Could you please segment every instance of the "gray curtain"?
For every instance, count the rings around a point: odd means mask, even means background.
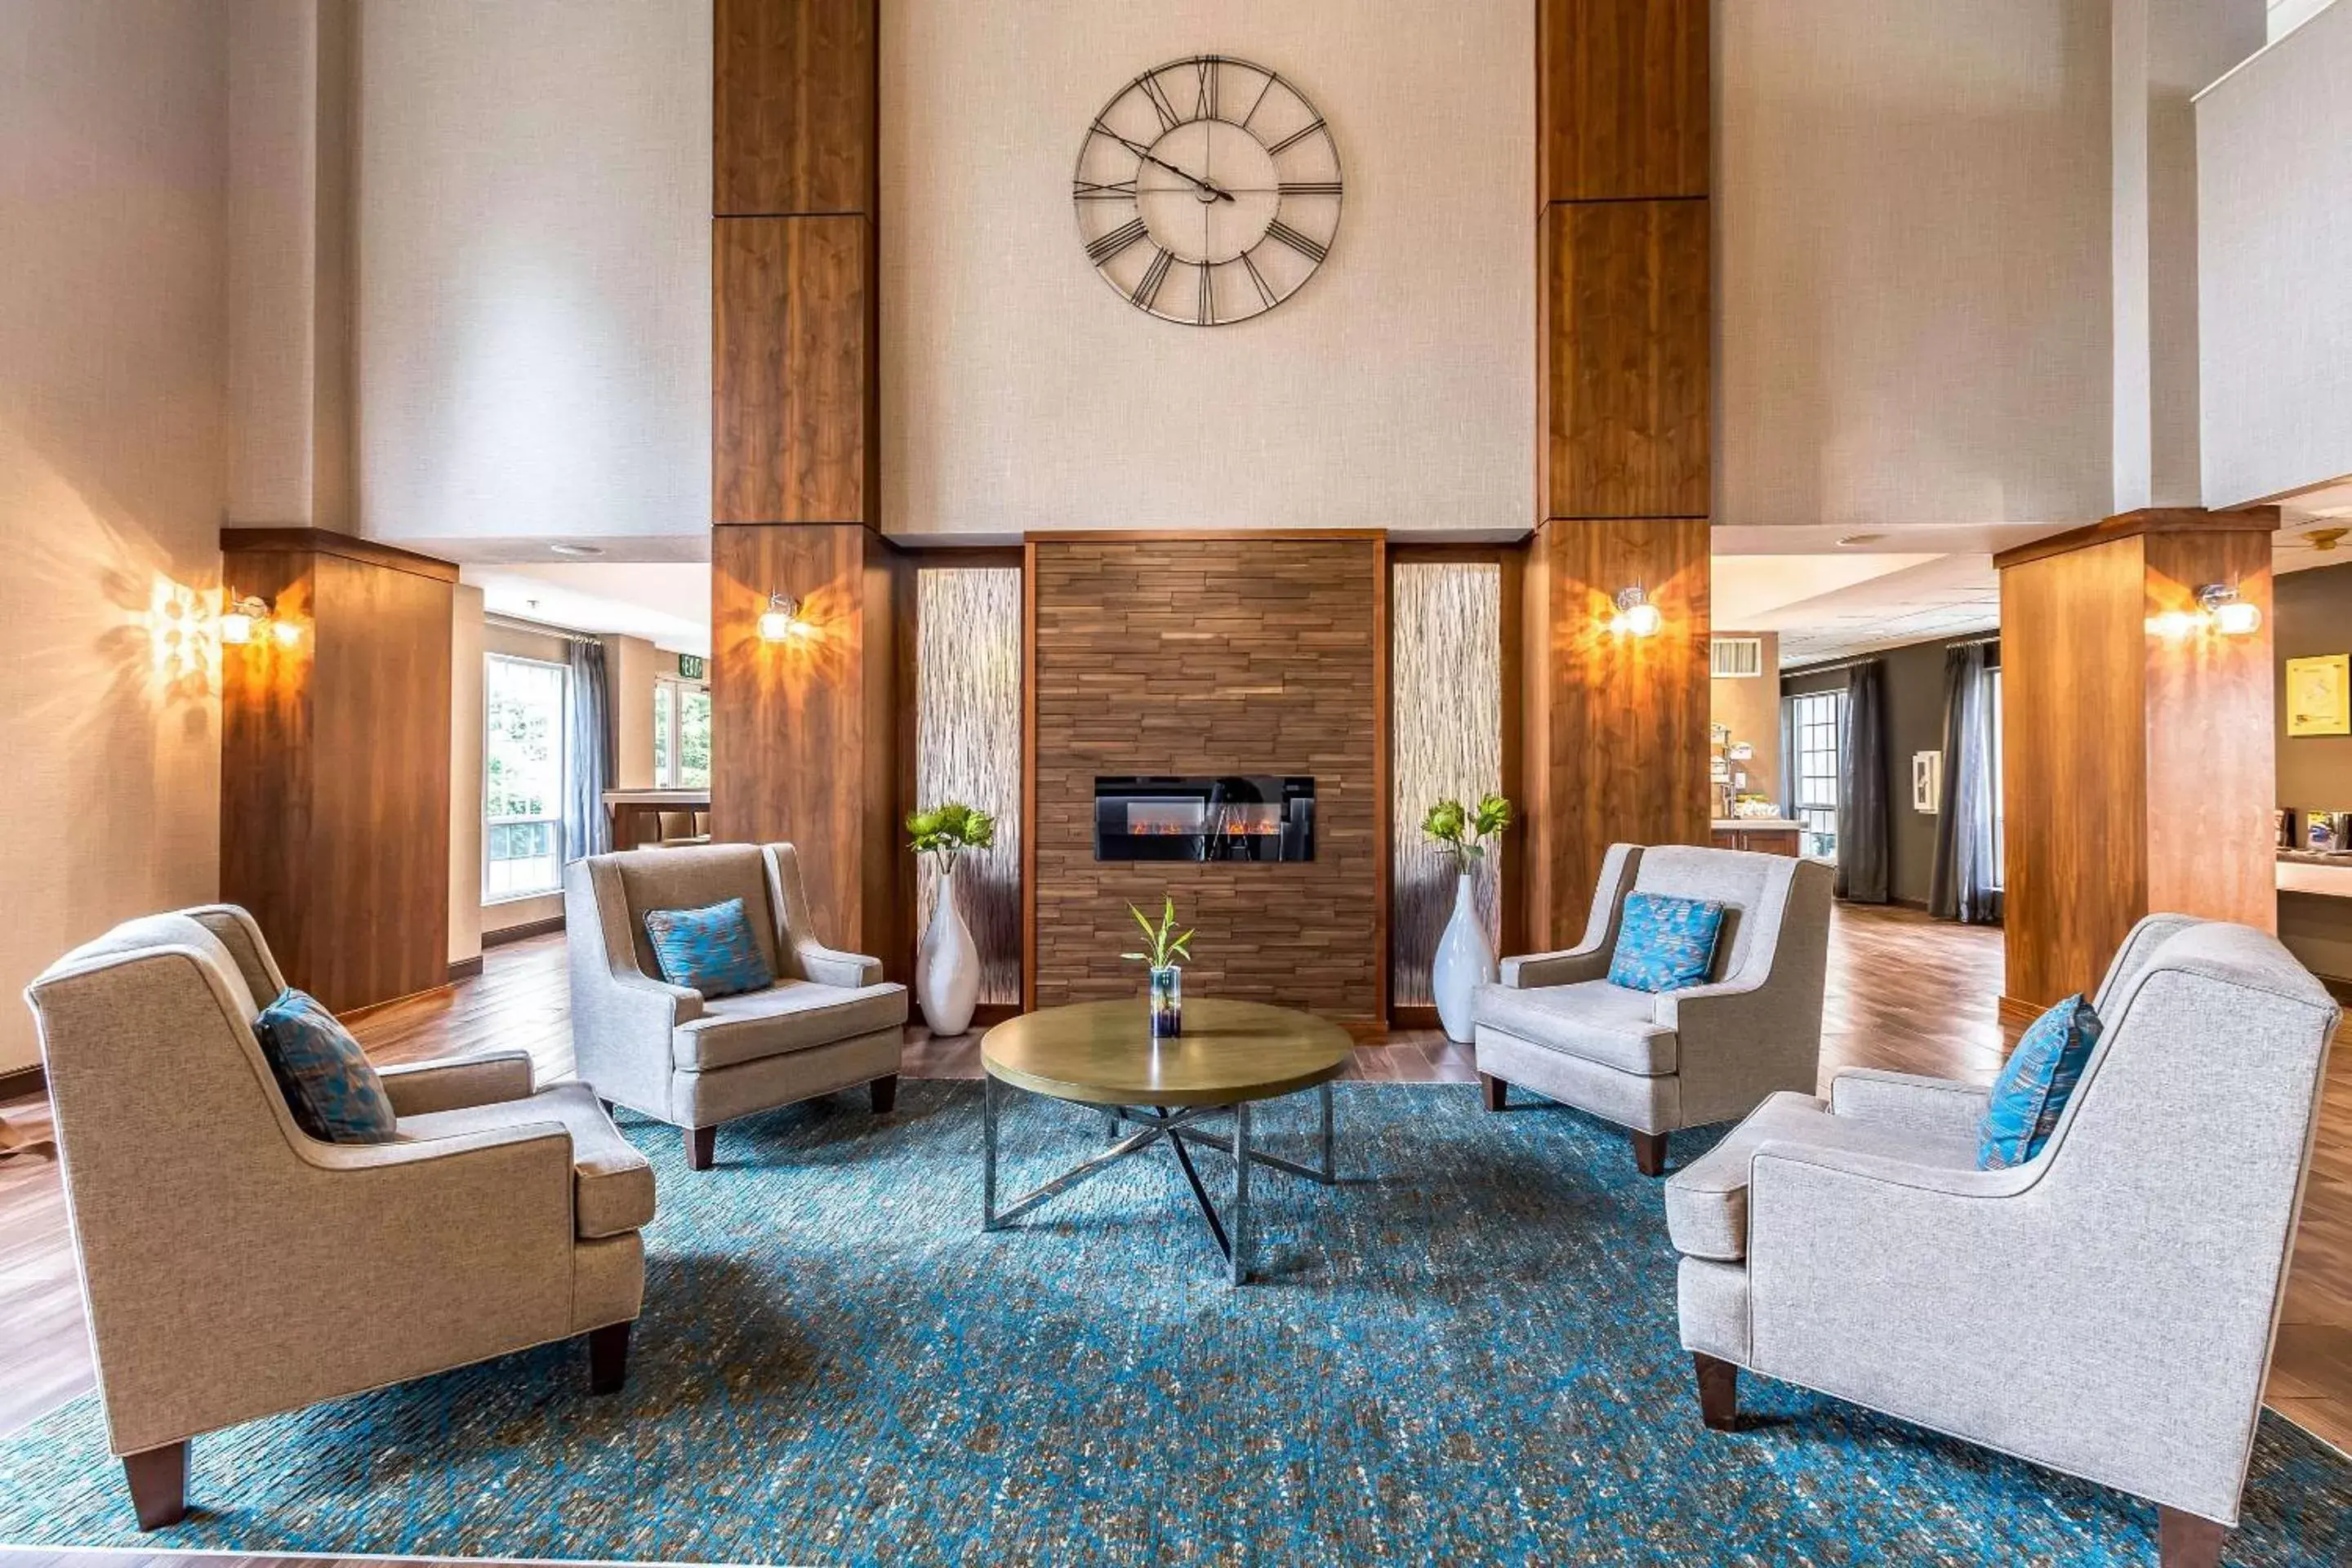
[[[1948,647],[1946,658],[1944,759],[1929,911],[1937,917],[1978,924],[1998,924],[2001,919],[2001,894],[1994,885],[1996,862],[1991,768],[1991,714],[1986,676],[1989,664],[1987,644],[1978,643]]]
[[[613,773],[614,728],[611,717],[604,648],[600,642],[573,640],[569,646],[571,710],[567,727],[566,797],[563,813],[566,863],[610,848],[608,818],[602,798]]]
[[[1889,826],[1886,773],[1885,668],[1881,660],[1868,660],[1849,669],[1839,763],[1838,851],[1834,895],[1853,902],[1884,904],[1888,901]]]

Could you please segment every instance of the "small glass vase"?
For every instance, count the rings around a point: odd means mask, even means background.
[[[1170,965],[1150,969],[1149,999],[1151,1038],[1156,1040],[1181,1037],[1181,966]]]

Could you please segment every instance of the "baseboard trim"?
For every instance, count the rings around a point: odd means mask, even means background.
[[[470,958],[451,961],[447,967],[448,980],[453,984],[467,979],[478,977],[483,973],[484,958],[478,953]]]
[[[481,941],[485,949],[514,942],[562,931],[565,927],[565,918],[562,913],[544,919],[483,933]]]
[[[1927,912],[1930,907],[1929,900],[1925,899],[1916,899],[1891,895],[1888,903],[1920,912]]]
[[[46,1068],[39,1063],[0,1073],[0,1100],[47,1097]]]
[[[1999,999],[1998,1015],[1999,1021],[2004,1024],[2030,1025],[2042,1015],[2048,1009],[2003,994]]]
[[[1437,1008],[1433,1005],[1392,1005],[1390,1010],[1390,1027],[1399,1029],[1416,1029],[1435,1028],[1441,1026],[1441,1018]]]

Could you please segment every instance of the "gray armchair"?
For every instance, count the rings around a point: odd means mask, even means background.
[[[1669,1230],[1678,1253],[1681,1336],[1695,1360],[1706,1425],[1734,1428],[1738,1368],[1798,1384],[2156,1501],[2165,1564],[2210,1564],[2237,1519],[2337,1011],[2328,993],[2273,938],[2242,926],[2158,914],[2134,929],[2095,999],[2104,1033],[2046,1147],[2021,1167],[1979,1172],[1974,1154],[1986,1089],[1884,1071],[1841,1072],[1827,1100],[1779,1094],[1666,1186]]]
[[[30,985],[55,1109],[66,1194],[111,1449],[121,1458],[142,1528],[174,1524],[184,1511],[189,1440],[207,1431],[580,1334],[587,1337],[593,1391],[617,1390],[643,1289],[642,1227],[655,1212],[652,1171],[580,1084],[534,1090],[529,1055],[515,1052],[385,1070],[381,1076],[398,1118],[396,1142],[362,1146],[315,1142],[298,1127],[250,1026],[284,981],[249,915],[217,905],[131,921],[60,959]]]
[[[719,1123],[866,1083],[877,1114],[892,1109],[908,1009],[905,987],[883,981],[879,960],[825,948],[815,937],[793,846],[728,844],[625,852],[587,858],[566,868],[565,899],[573,1034],[579,1074],[604,1099],[685,1130],[690,1167],[710,1168]],[[741,897],[776,984],[760,992],[713,998],[663,980],[643,921],[646,911],[703,907]]]
[[[1513,1083],[1631,1129],[1636,1163],[1645,1175],[1663,1173],[1668,1132],[1739,1118],[1774,1089],[1813,1090],[1817,1082],[1832,873],[1828,865],[1788,857],[1677,846],[1645,847],[1620,844],[1607,852],[1582,943],[1570,951],[1503,960],[1498,984],[1480,986],[1473,1000],[1475,1058],[1489,1110],[1502,1110]],[[1612,985],[1607,978],[1626,895],[1634,890],[1717,901],[1727,906],[1712,977],[1703,985],[1657,994]]]

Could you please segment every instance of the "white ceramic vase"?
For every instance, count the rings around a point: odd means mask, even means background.
[[[1476,905],[1473,873],[1465,871],[1458,874],[1454,910],[1441,939],[1433,960],[1432,985],[1442,1025],[1449,1040],[1465,1045],[1472,1042],[1472,994],[1475,985],[1496,982],[1499,971]]]
[[[919,952],[915,986],[918,1004],[927,1026],[935,1037],[961,1036],[968,1030],[975,1008],[980,982],[980,960],[974,940],[960,912],[954,894],[954,864],[951,860],[939,877],[934,911]]]

